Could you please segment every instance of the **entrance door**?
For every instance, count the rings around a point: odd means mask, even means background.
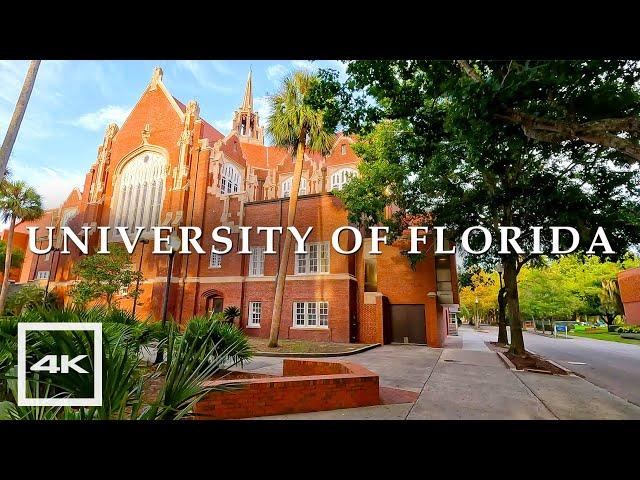
[[[409,305],[408,304],[396,305],[391,304],[389,307],[391,322],[391,334],[392,342],[397,343],[407,343],[426,344],[425,312],[423,304]]]
[[[206,314],[209,315],[213,313],[223,312],[223,298],[219,296],[211,296],[206,298]]]

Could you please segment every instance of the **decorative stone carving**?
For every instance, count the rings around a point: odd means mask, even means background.
[[[155,67],[153,71],[152,77],[151,80],[151,89],[154,90],[157,88],[157,84],[162,81],[163,74],[163,70],[159,67]]]
[[[147,123],[141,133],[142,139],[142,143],[146,146],[149,142],[150,135],[151,131],[151,128],[149,123]]]
[[[191,100],[187,103],[186,108],[186,114],[189,115],[193,116],[198,117],[200,111],[198,103],[194,100]]]

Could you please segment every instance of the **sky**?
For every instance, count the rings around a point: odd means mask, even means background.
[[[9,168],[13,178],[25,180],[43,196],[45,208],[54,208],[64,201],[74,187],[82,188],[87,170],[96,161],[97,149],[102,142],[107,123],[116,122],[120,127],[150,81],[154,66],[163,68],[163,82],[173,96],[185,103],[194,98],[200,104],[200,115],[224,134],[230,132],[233,113],[241,104],[247,77],[250,67],[253,73],[254,108],[259,111],[262,125],[266,123],[268,108],[267,95],[274,93],[283,76],[295,69],[335,68],[344,76],[345,66],[338,61],[280,60],[239,61],[219,60],[197,61],[62,61],[46,60],[41,63],[32,95],[9,161]],[[22,86],[29,61],[0,61],[0,136],[4,136]]]

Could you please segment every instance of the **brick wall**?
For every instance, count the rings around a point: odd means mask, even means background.
[[[635,268],[618,273],[618,281],[620,289],[621,298],[624,306],[626,322],[633,325],[640,325],[640,268]]]
[[[380,403],[378,375],[358,365],[346,362],[337,362],[333,361],[285,359],[283,367],[284,377],[226,380],[208,382],[209,387],[224,384],[238,388],[230,391],[210,393],[197,403],[194,410],[198,418],[213,419],[231,419],[328,410],[376,405]]]

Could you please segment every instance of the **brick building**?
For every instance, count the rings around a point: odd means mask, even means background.
[[[640,268],[633,268],[618,273],[617,278],[620,290],[621,299],[623,303],[626,323],[633,325],[640,325]]]
[[[121,127],[110,123],[81,190],[74,190],[60,207],[49,211],[37,222],[19,224],[16,229],[17,241],[25,242],[27,225],[69,227],[80,233],[82,225],[91,227],[90,244],[97,245],[97,226],[141,226],[147,229],[142,237],[150,236],[150,226],[196,226],[202,229],[201,245],[209,253],[213,242],[209,234],[216,226],[229,226],[237,237],[240,226],[285,226],[294,162],[287,150],[264,145],[264,130],[253,107],[251,73],[247,82],[244,98],[234,117],[232,131],[225,136],[199,116],[198,102],[181,103],[170,94],[162,80],[162,70],[156,67],[150,83]],[[426,247],[427,255],[413,272],[397,246],[382,246],[382,255],[367,255],[365,247],[353,255],[341,255],[330,247],[331,234],[337,227],[347,225],[347,214],[340,200],[330,192],[341,188],[355,172],[359,160],[351,148],[352,138],[340,135],[330,155],[306,154],[295,226],[303,232],[313,225],[306,255],[291,254],[284,298],[280,338],[349,342],[375,342],[406,341],[441,346],[447,331],[447,322],[458,301],[455,256],[435,257],[430,239]],[[230,254],[175,255],[168,309],[176,322],[185,323],[193,316],[235,305],[242,309],[241,325],[249,335],[268,336],[280,253],[265,255],[265,233],[257,234],[254,227],[250,236],[251,254],[237,254],[240,242],[236,241]],[[140,265],[145,278],[137,312],[159,318],[167,273],[167,255],[153,255],[151,245],[138,244],[132,256],[133,265]],[[80,253],[36,255],[27,251],[19,282],[44,281],[51,275],[50,286],[64,296],[75,280],[70,270]],[[38,229],[38,247],[45,243],[46,229]],[[131,308],[131,299],[120,298],[120,307]],[[113,229],[110,241],[122,241]],[[280,251],[280,239],[276,236],[275,250]],[[343,234],[344,245],[354,240]]]

